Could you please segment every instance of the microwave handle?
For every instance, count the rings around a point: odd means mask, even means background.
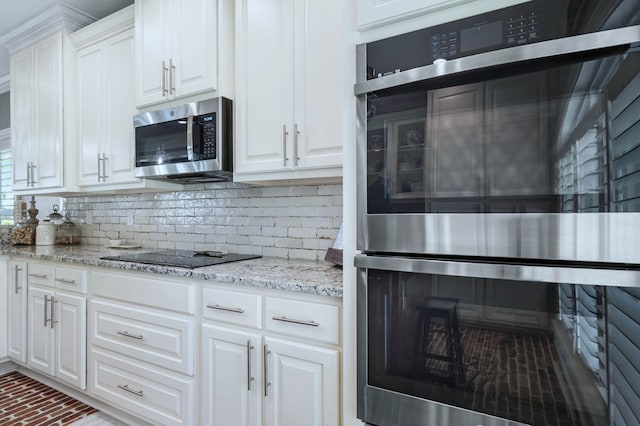
[[[189,161],[193,161],[194,159],[194,155],[193,150],[194,146],[193,139],[193,115],[189,115],[187,119],[187,156]]]

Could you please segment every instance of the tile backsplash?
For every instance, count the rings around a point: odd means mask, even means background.
[[[64,200],[64,209],[81,229],[81,241],[85,244],[106,244],[109,239],[124,239],[127,244],[138,244],[145,248],[162,249],[212,249],[232,252],[297,259],[322,260],[328,247],[332,247],[342,222],[342,185],[321,185],[261,187],[238,183],[211,184],[186,186],[184,191],[119,195],[98,195],[69,197]]]

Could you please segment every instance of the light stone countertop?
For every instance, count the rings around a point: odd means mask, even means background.
[[[131,271],[137,271],[202,280],[210,280],[225,283],[258,287],[342,298],[342,269],[324,261],[293,260],[271,257],[265,257],[192,269],[99,259],[105,256],[114,256],[127,253],[139,253],[156,251],[148,248],[130,250],[120,249],[112,249],[100,246],[76,245],[78,246],[5,246],[2,250],[2,254],[19,257],[67,263],[103,267]]]

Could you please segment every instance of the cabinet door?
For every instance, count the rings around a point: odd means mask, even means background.
[[[51,308],[52,303],[49,300],[54,296],[54,292],[34,287],[29,287],[28,292],[28,352],[29,354],[27,363],[29,367],[52,376],[54,375],[54,329],[51,325],[51,319],[52,315]]]
[[[204,324],[202,328],[203,355],[202,362],[202,375],[203,379],[201,424],[220,426],[252,426],[261,424],[260,408],[263,384],[261,374],[261,339],[259,335],[224,328],[212,325]]]
[[[172,26],[171,64],[176,68],[170,69],[172,96],[176,98],[215,89],[217,84],[217,0],[173,0],[171,13],[173,28]]]
[[[23,363],[27,363],[27,304],[26,263],[21,261],[8,261],[8,351],[8,356],[14,360]]]
[[[140,180],[134,177],[134,131],[132,118],[135,113],[134,86],[134,43],[133,30],[128,30],[107,40],[104,46],[106,65],[105,77],[106,81],[106,89],[104,104],[106,110],[104,116],[106,126],[103,133],[105,138],[103,145],[106,158],[105,163],[106,174],[105,181],[110,184],[117,183],[136,182]]]
[[[63,47],[62,33],[57,33],[34,45],[33,60],[33,67],[35,96],[32,107],[34,116],[33,127],[34,144],[36,151],[33,156],[37,156],[36,168],[34,172],[35,188],[49,188],[63,186],[63,111],[62,107],[63,91],[62,71]]]
[[[236,58],[237,132],[235,156],[236,160],[235,171],[240,174],[244,173],[283,170],[292,168],[293,162],[293,68],[293,0],[264,0],[260,1],[238,0],[236,4],[236,32],[237,54]]]
[[[547,81],[543,78],[532,79],[526,75],[490,81],[486,85],[486,152],[485,156],[487,175],[487,187],[488,195],[545,196],[550,193],[550,165],[554,161],[551,157],[546,128],[548,111],[543,111],[549,104],[543,99],[547,90]]]
[[[484,95],[483,87],[480,83],[430,91],[428,95],[427,147],[432,153],[430,184],[424,187],[429,187],[434,197],[459,197],[476,196],[481,193],[483,179],[483,150],[482,130],[484,125],[483,110]]]
[[[77,140],[79,164],[77,171],[78,185],[96,185],[99,180],[99,157],[102,153],[101,145],[103,140],[104,98],[106,92],[105,81],[105,60],[102,43],[79,50],[76,56],[76,100],[77,104],[75,121]]]
[[[33,84],[32,73],[33,63],[30,48],[11,56],[11,93],[10,100],[11,130],[11,141],[13,156],[13,189],[27,189],[30,178],[28,174],[29,170],[28,165],[32,160],[32,134],[34,126],[30,125],[34,119],[32,112],[33,94]]]
[[[162,101],[167,99],[169,78],[170,36],[170,24],[172,20],[170,14],[170,0],[140,0],[135,2],[135,19],[136,103],[138,107]]]
[[[339,424],[339,402],[340,398],[338,356],[338,351],[267,337],[265,341],[266,362],[265,371],[265,380],[268,386],[265,402],[265,426],[333,426]]]
[[[62,293],[55,293],[53,317],[55,333],[55,375],[58,379],[82,389],[86,389],[86,298]]]
[[[295,124],[299,133],[293,135],[295,141],[293,162],[296,167],[303,168],[338,167],[342,166],[343,112],[341,107],[344,87],[343,80],[345,65],[343,47],[342,18],[342,2],[334,0],[307,0],[294,2],[295,16],[294,20],[295,30]]]

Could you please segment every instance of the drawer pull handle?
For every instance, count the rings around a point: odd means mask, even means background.
[[[143,339],[143,335],[137,335],[131,334],[127,331],[117,331],[117,334],[122,336],[131,338],[139,340],[141,340]]]
[[[42,279],[47,278],[47,274],[43,274],[29,273],[28,276],[36,278],[40,278]]]
[[[74,280],[70,280],[62,278],[56,278],[55,281],[68,284],[74,284],[77,282]]]
[[[118,384],[117,387],[125,391],[141,397],[144,396],[143,390],[139,390],[139,391],[129,388],[129,387],[127,384],[123,385]]]
[[[222,306],[215,304],[217,305],[206,305],[207,308],[224,311],[237,313],[241,314],[245,312],[244,309],[240,308],[235,308]]]
[[[285,316],[275,316],[271,318],[276,321],[279,321],[291,323],[302,325],[310,326],[314,327],[318,327],[320,324],[314,321],[308,321],[289,318]]]

